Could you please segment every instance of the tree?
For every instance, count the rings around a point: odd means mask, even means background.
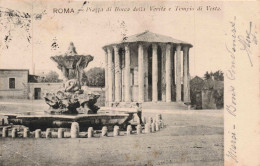
[[[60,81],[58,73],[54,71],[49,71],[51,72],[47,73],[44,79],[44,82],[61,82],[61,79]]]
[[[85,71],[85,76],[82,76],[87,79],[87,86],[94,87],[104,87],[105,85],[105,72],[104,68],[97,67],[93,67],[95,68],[92,68],[86,72]]]
[[[211,78],[211,76],[209,72],[208,71],[204,74],[204,78],[203,76],[204,80],[207,80]]]
[[[208,71],[205,73],[203,78],[205,79],[203,80],[207,80],[213,78],[214,78],[214,80],[220,81],[224,81],[224,75],[222,71],[220,70],[217,71],[213,73],[214,72],[210,72],[210,74]]]
[[[214,80],[223,81],[224,81],[224,75],[222,71],[220,70],[217,71],[213,74],[214,78]]]

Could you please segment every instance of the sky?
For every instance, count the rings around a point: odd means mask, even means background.
[[[223,62],[225,51],[223,40],[223,13],[220,11],[216,12],[180,11],[163,12],[159,11],[153,12],[149,11],[150,7],[162,7],[176,9],[177,5],[181,8],[187,7],[196,9],[202,5],[204,10],[207,5],[197,2],[133,2],[86,2],[85,6],[82,2],[63,1],[47,2],[37,2],[22,0],[24,1],[0,1],[1,10],[7,8],[35,15],[40,14],[40,18],[32,20],[31,26],[28,32],[14,21],[9,21],[1,17],[0,23],[2,22],[1,29],[2,33],[0,47],[0,68],[10,68],[29,69],[31,74],[33,73],[33,65],[34,63],[36,73],[52,70],[59,72],[54,62],[50,60],[50,56],[59,55],[65,53],[68,47],[70,42],[74,43],[78,54],[94,55],[94,60],[88,65],[87,70],[93,67],[104,67],[105,57],[105,53],[102,47],[107,44],[121,40],[124,33],[127,36],[137,34],[148,30],[152,32],[172,37],[192,44],[193,46],[190,50],[190,72],[191,76],[203,76],[206,71],[212,71],[223,70],[224,65]],[[111,12],[104,12],[108,7],[116,7],[127,8],[141,7],[147,10],[144,12],[115,12],[113,8]],[[52,13],[56,9],[63,9],[65,8],[74,9],[74,13]],[[99,8],[103,8],[103,12],[85,12],[90,8],[93,10]],[[6,33],[12,37],[6,45],[5,41]],[[221,6],[222,4],[212,2],[212,6]],[[57,47],[53,48],[52,45],[56,41]],[[85,11],[77,13],[78,8]],[[27,35],[31,35],[30,42],[28,40]]]

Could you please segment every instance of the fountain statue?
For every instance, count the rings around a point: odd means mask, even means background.
[[[64,78],[63,80],[64,84],[64,89],[58,90],[56,94],[49,94],[47,93],[45,97],[45,101],[50,107],[48,111],[52,114],[76,114],[80,112],[85,113],[96,113],[99,108],[94,105],[99,97],[99,95],[84,91],[82,86],[85,86],[86,82],[83,78],[84,70],[88,65],[94,58],[90,55],[78,55],[75,48],[74,44],[71,42],[69,46],[68,50],[64,55],[60,55],[52,56],[51,59],[58,64],[58,68],[62,71]]]
[[[94,127],[94,129],[101,129],[104,125],[109,127],[112,131],[114,124],[125,128],[134,117],[134,114],[137,114],[141,120],[140,108],[122,108],[106,107],[100,108],[95,105],[100,95],[89,92],[85,89],[86,81],[84,78],[84,70],[93,59],[92,55],[78,55],[73,43],[70,43],[68,51],[63,55],[52,56],[51,59],[58,64],[58,68],[62,71],[64,78],[64,87],[61,89],[57,89],[57,93],[46,93],[45,102],[49,105],[49,109],[42,112],[28,112],[12,114],[13,113],[4,113],[3,115],[7,118],[9,123],[16,125],[23,125],[27,127],[32,131],[38,129],[46,130],[48,128],[70,128],[73,122],[79,123],[80,129],[83,131],[87,131],[89,127]]]

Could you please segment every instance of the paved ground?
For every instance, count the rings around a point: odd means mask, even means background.
[[[205,166],[214,165],[224,165],[224,157],[223,153],[224,149],[224,129],[223,110],[205,110],[201,111],[189,110],[144,110],[144,116],[155,116],[158,112],[162,113],[163,119],[167,125],[166,128],[158,132],[149,134],[125,136],[122,131],[121,136],[117,137],[95,138],[91,139],[87,138],[73,139],[68,138],[64,139],[35,139],[31,138],[27,139],[19,138],[15,139],[9,138],[0,138],[0,165],[106,165],[192,165]],[[16,111],[33,110],[41,110],[41,103],[26,103],[22,102],[18,105],[13,104],[0,102],[0,112],[6,112],[6,110]]]

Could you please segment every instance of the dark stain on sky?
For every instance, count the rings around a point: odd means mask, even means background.
[[[32,19],[36,20],[41,20],[43,17],[43,15],[47,14],[45,9],[42,13],[37,13],[32,15],[29,13],[25,12],[21,12],[17,10],[7,9],[9,8],[4,8],[0,7],[0,25],[1,33],[3,33],[4,34],[2,39],[0,39],[1,40],[2,40],[4,44],[7,49],[9,48],[10,41],[17,36],[13,36],[13,32],[18,31],[19,31],[20,34],[23,34],[20,37],[25,39],[28,44],[31,44],[32,34],[31,28],[32,23]]]

